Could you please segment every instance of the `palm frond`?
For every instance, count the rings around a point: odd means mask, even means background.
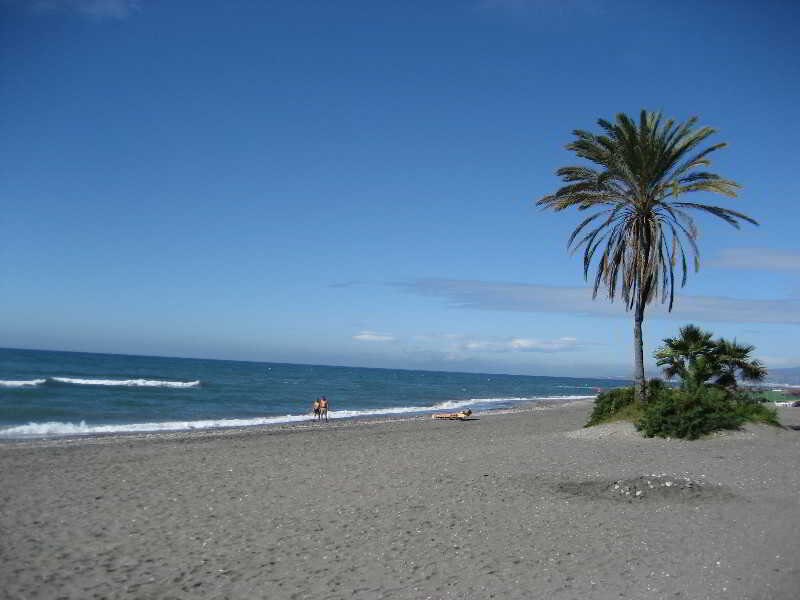
[[[594,264],[593,296],[604,286],[611,301],[620,296],[629,309],[639,302],[648,303],[657,297],[672,310],[677,282],[682,288],[687,282],[689,256],[693,259],[695,271],[699,268],[698,229],[688,211],[698,211],[713,215],[736,227],[742,222],[757,224],[756,220],[735,210],[680,199],[694,192],[706,192],[734,198],[742,186],[708,170],[711,155],[727,145],[721,142],[702,148],[703,143],[716,132],[712,127],[697,127],[698,117],[692,117],[681,123],[663,117],[661,113],[642,110],[636,119],[621,113],[612,121],[598,119],[599,133],[578,129],[573,131],[574,139],[565,147],[589,164],[563,167],[556,172],[565,185],[537,201],[538,206],[556,211],[574,207],[582,211],[592,211],[571,233],[566,246],[572,251],[583,248],[583,276],[587,279]],[[681,268],[680,276],[676,278],[676,268]]]

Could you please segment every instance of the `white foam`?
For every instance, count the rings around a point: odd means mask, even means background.
[[[11,388],[22,387],[35,387],[44,384],[46,381],[46,379],[36,379],[32,380],[0,380],[0,387],[7,387]]]
[[[11,438],[138,433],[200,430],[206,429],[261,426],[313,421],[313,417],[309,414],[291,415],[253,418],[158,422],[125,424],[87,425],[84,420],[79,423],[49,422],[7,427],[0,430],[0,438]],[[343,419],[374,416],[384,416],[415,413],[419,414],[445,410],[451,411],[468,406],[502,403],[515,403],[548,400],[568,401],[594,398],[594,396],[550,396],[542,397],[477,398],[460,401],[448,401],[429,406],[407,406],[358,410],[331,410],[328,414],[329,419]]]
[[[479,398],[456,401],[447,401],[439,403],[430,408],[434,410],[454,410],[479,404],[488,404],[531,401],[533,398],[517,397],[507,397],[505,398]]]
[[[285,416],[248,419],[229,419],[161,422],[126,424],[88,425],[83,420],[79,423],[49,422],[10,427],[0,430],[0,437],[14,438],[25,437],[84,435],[181,431],[216,428],[241,427],[288,423],[309,420],[309,415],[287,415]]]
[[[492,398],[477,398],[458,401],[446,401],[430,406],[410,406],[356,410],[329,411],[329,418],[352,418],[357,417],[432,412],[446,410],[452,411],[470,406],[503,403],[517,403],[548,400],[561,400],[568,401],[573,400],[592,399],[596,396],[550,396],[546,397],[514,397]]]
[[[437,404],[432,407],[433,410],[452,410],[480,404],[507,403],[515,403],[535,401],[551,401],[553,400],[566,401],[592,399],[596,397],[595,395],[558,395],[560,396],[532,397],[516,397],[494,398],[480,398],[457,401],[448,401]]]
[[[88,379],[61,377],[52,377],[51,380],[56,382],[77,385],[110,386],[139,387],[155,387],[178,388],[191,388],[200,386],[200,380],[186,382],[178,381],[151,380],[143,379],[116,380],[106,379]]]

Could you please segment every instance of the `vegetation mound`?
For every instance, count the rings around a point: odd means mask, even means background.
[[[694,439],[718,430],[737,429],[747,422],[764,423],[779,426],[776,410],[744,393],[732,394],[723,389],[705,386],[691,392],[658,385],[649,390],[648,402],[644,403],[634,401],[634,388],[621,388],[599,394],[586,427],[622,420],[630,421],[647,437],[662,437]]]
[[[670,387],[658,379],[648,382],[645,402],[638,401],[633,388],[621,388],[607,391],[597,397],[587,427],[620,420],[632,421],[645,437],[671,437],[687,439],[696,439],[717,430],[736,429],[749,422],[779,425],[776,409],[763,404],[759,398],[738,389],[737,379],[758,381],[764,378],[766,371],[760,362],[749,357],[754,347],[723,339],[713,340],[711,333],[691,325],[681,328],[679,338],[667,338],[654,355],[668,376],[678,376],[682,382],[679,388]]]

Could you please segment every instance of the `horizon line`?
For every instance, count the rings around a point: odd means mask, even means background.
[[[623,381],[632,381],[630,377],[605,375],[573,376],[542,375],[526,374],[515,374],[502,372],[464,371],[436,369],[425,369],[382,367],[371,367],[341,364],[337,365],[330,365],[314,363],[275,361],[217,358],[190,356],[174,356],[155,354],[135,354],[123,352],[106,352],[37,348],[8,347],[2,346],[0,351],[54,352],[77,354],[100,355],[141,358],[156,358],[186,360],[193,360],[258,364],[287,365],[313,367],[362,369],[393,371],[399,371],[477,375],[486,375],[516,377],[536,377],[558,379],[593,379]]]

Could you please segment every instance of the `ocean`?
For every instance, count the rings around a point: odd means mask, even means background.
[[[350,419],[424,414],[441,411],[505,409],[532,402],[592,398],[599,388],[617,387],[629,383],[617,380],[465,373],[138,356],[11,349],[0,349],[0,439],[94,435],[186,430],[296,423],[311,420],[311,403],[324,394],[330,402],[329,419]]]

